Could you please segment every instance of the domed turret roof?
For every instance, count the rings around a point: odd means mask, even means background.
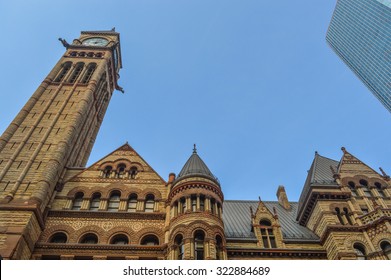
[[[218,185],[219,185],[218,179],[212,173],[204,162],[197,153],[196,146],[194,145],[193,153],[187,161],[178,175],[176,181],[178,181],[185,178],[192,177],[200,176],[201,177],[205,177],[213,181]]]

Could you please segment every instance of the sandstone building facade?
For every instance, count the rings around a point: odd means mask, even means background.
[[[63,40],[66,51],[52,70],[0,138],[0,255],[5,259],[229,259],[391,259],[391,198],[390,177],[382,170],[378,173],[344,149],[341,161],[336,161],[316,154],[305,182],[299,202],[289,201],[283,185],[277,188],[277,201],[245,201],[225,200],[220,183],[197,153],[196,147],[178,175],[171,173],[166,181],[127,143],[87,168],[85,165],[114,89],[122,90],[117,83],[121,66],[120,34],[112,30],[82,32],[80,37],[70,44]]]

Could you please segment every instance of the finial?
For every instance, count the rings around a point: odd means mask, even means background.
[[[197,154],[196,143],[195,145],[194,143],[193,154]]]
[[[318,151],[315,151],[315,155],[318,155]]]
[[[341,150],[344,152],[346,152],[346,148],[345,147],[341,147]]]
[[[262,201],[260,196],[258,197],[260,202]]]
[[[110,30],[114,32],[115,31],[115,27],[114,27]]]

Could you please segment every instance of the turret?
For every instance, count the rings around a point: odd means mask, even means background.
[[[226,259],[225,246],[224,227],[222,219],[222,207],[224,198],[218,180],[213,174],[198,154],[194,144],[193,153],[185,164],[173,183],[168,199],[168,203],[170,207],[169,240],[169,252],[168,259]]]

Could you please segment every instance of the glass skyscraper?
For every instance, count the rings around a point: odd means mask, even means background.
[[[338,0],[336,6],[326,37],[327,41],[332,48],[340,57],[355,73],[391,113],[391,0]]]

